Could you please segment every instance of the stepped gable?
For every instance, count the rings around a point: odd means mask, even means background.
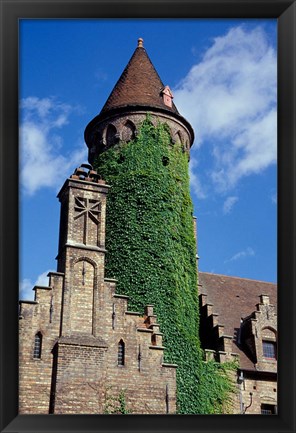
[[[269,295],[271,304],[276,305],[277,295],[277,284],[254,280],[209,273],[199,272],[199,281],[202,286],[200,292],[208,295],[206,300],[214,305],[215,313],[219,314],[220,320],[223,322],[225,334],[229,335],[233,335],[234,331],[239,325],[241,317],[246,317],[252,313],[259,302],[259,295],[264,294]]]
[[[117,108],[133,106],[146,106],[164,109],[174,113],[179,114],[173,102],[171,108],[164,104],[162,95],[162,91],[165,87],[151,61],[143,45],[143,41],[140,37],[138,41],[138,45],[125,69],[116,84],[101,111],[100,115],[102,115],[109,111]]]
[[[260,301],[260,295],[264,294],[269,296],[270,304],[277,306],[277,285],[273,283],[222,275],[203,272],[199,272],[200,295],[206,295],[206,302],[211,304],[214,313],[218,316],[218,320],[224,327],[224,335],[235,336],[240,326],[240,322],[241,318],[245,318],[251,314],[256,310],[256,306]],[[240,363],[241,367],[250,370],[254,370],[254,365],[250,359],[239,346],[237,346],[234,339],[235,347],[235,352],[239,353],[240,357]]]

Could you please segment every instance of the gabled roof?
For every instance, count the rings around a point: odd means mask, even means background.
[[[270,300],[270,304],[277,306],[277,285],[273,283],[222,275],[203,272],[199,272],[199,281],[200,285],[199,294],[207,294],[207,303],[213,304],[213,310],[218,316],[219,323],[224,326],[224,335],[235,336],[237,331],[240,327],[240,322],[241,318],[245,318],[251,314],[256,310],[256,304],[260,303],[259,295],[268,295]],[[255,366],[241,348],[237,346],[234,351],[240,354],[240,364],[242,368],[253,370]]]
[[[171,108],[164,104],[162,95],[162,91],[165,87],[151,61],[143,45],[143,41],[140,37],[138,41],[138,45],[131,58],[116,84],[102,109],[100,114],[103,114],[110,110],[121,107],[138,106],[152,107],[165,109],[174,113],[179,114],[177,109],[173,103]]]

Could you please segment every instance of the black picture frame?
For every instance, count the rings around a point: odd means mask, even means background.
[[[296,87],[296,9],[295,0],[202,0],[169,0],[131,1],[67,0],[0,0],[1,25],[1,139],[0,156],[1,189],[0,193],[1,207],[0,232],[1,238],[1,297],[0,301],[1,315],[1,390],[0,398],[1,432],[125,432],[229,432],[295,432],[295,418],[295,275],[296,271],[295,254],[296,231],[295,226],[295,194],[296,158],[295,145],[296,134],[295,119]],[[18,246],[19,238],[18,219],[19,215],[18,206],[18,21],[24,18],[212,18],[278,18],[278,283],[279,305],[279,358],[278,415],[267,417],[256,415],[241,416],[237,415],[165,415],[131,415],[123,416],[97,415],[18,415]]]

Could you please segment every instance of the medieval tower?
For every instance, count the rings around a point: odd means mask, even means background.
[[[190,148],[194,139],[193,129],[187,120],[180,115],[173,101],[172,90],[163,83],[148,56],[140,37],[138,45],[101,111],[85,128],[85,140],[89,150],[89,164],[82,164],[65,182],[58,195],[61,207],[57,271],[49,273],[49,287],[35,287],[35,301],[20,301],[20,376],[19,401],[20,413],[83,414],[114,413],[157,414],[181,414],[222,413],[227,393],[234,390],[228,376],[216,371],[215,363],[205,363],[199,337],[198,273],[196,243],[196,226],[189,189],[188,165]],[[210,311],[206,293],[202,293],[201,313],[212,336],[210,341],[201,333],[206,346],[211,340],[211,353],[215,352],[227,362],[236,359],[229,336],[223,335],[221,325],[216,341],[216,328],[211,329],[213,314],[203,315],[205,308]],[[274,313],[270,314],[268,320],[274,320]]]
[[[170,299],[173,307],[165,306],[165,298],[169,299],[171,293],[166,291],[167,279],[159,279],[159,274],[171,272],[173,264],[171,256],[166,259],[170,269],[164,269],[163,257],[157,258],[158,252],[168,248],[169,239],[178,238],[178,224],[182,223],[180,214],[174,224],[174,233],[164,236],[162,230],[175,212],[173,202],[169,213],[165,209],[170,202],[175,189],[188,189],[187,166],[189,148],[193,141],[193,131],[188,122],[180,116],[172,101],[172,94],[168,86],[163,85],[143,47],[143,42],[140,38],[135,52],[99,115],[86,128],[85,137],[89,150],[89,161],[94,167],[84,164],[67,180],[58,195],[61,206],[60,231],[56,273],[50,273],[49,287],[35,287],[35,300],[20,302],[20,413],[109,413],[117,410],[116,398],[122,409],[123,400],[131,413],[176,413],[176,356],[166,357],[163,352],[171,350],[169,345],[163,346],[163,331],[168,332],[168,343],[176,331],[170,324],[174,315],[182,317],[184,308],[178,299],[184,291],[192,291],[191,319],[195,340],[197,335],[197,296],[196,263],[191,204],[189,199],[184,208],[182,196],[175,205],[183,208],[184,218],[189,217],[188,247],[193,269],[191,281],[186,285],[185,280],[179,284],[180,293]],[[149,203],[150,196],[135,196],[137,202],[135,210],[139,218],[141,212],[152,222],[154,214],[144,208],[149,204],[157,213],[162,202],[165,206],[159,234],[147,252],[147,272],[151,269],[150,257],[156,264],[148,279],[145,274],[132,285],[133,276],[128,267],[133,260],[133,267],[141,271],[143,257],[138,261],[131,257],[138,254],[134,246],[135,236],[139,233],[138,243],[152,235],[151,228],[140,217],[135,228],[128,208],[135,192],[130,182],[141,189],[145,184],[137,184],[137,171],[143,169],[136,162],[141,159],[149,168],[151,161],[142,152],[148,151],[154,160],[153,149],[157,150],[161,167],[166,171],[178,163],[185,168],[185,179],[171,181],[172,189],[168,190],[171,173],[167,179],[161,197],[156,196],[155,204]],[[125,179],[112,179],[112,173],[100,165],[99,156],[103,154],[111,158],[116,153],[113,163],[126,171],[133,162],[131,157],[124,161],[124,153],[134,142],[134,151],[140,150],[134,161],[135,176],[133,180],[127,175]],[[152,191],[157,183],[162,186],[162,173],[155,173],[158,179],[152,179],[144,173],[142,179]],[[121,202],[118,192],[118,183],[121,183],[121,195],[130,196],[118,212],[115,207]],[[117,251],[121,265],[116,264],[116,255],[111,255],[112,243]],[[119,223],[117,231],[112,225]],[[186,334],[181,337],[186,344]],[[113,212],[117,212],[113,222]]]
[[[107,276],[118,280],[119,291],[129,296],[133,309],[140,310],[148,303],[154,304],[159,323],[164,334],[165,361],[177,364],[178,411],[188,413],[198,413],[200,409],[198,401],[199,364],[200,354],[198,338],[198,308],[196,254],[196,244],[194,236],[193,211],[190,195],[188,169],[189,153],[194,137],[192,127],[179,113],[173,101],[173,95],[169,87],[162,82],[143,46],[143,42],[140,38],[136,49],[98,116],[90,122],[85,131],[85,140],[89,148],[89,160],[101,175],[112,187],[108,197],[106,239],[107,256],[106,269]]]

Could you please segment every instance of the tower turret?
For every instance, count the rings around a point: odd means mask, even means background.
[[[66,181],[58,195],[61,205],[59,250],[57,258],[58,262],[58,272],[66,275],[63,291],[63,313],[61,323],[61,335],[70,335],[74,332],[94,336],[99,332],[96,315],[98,310],[97,300],[99,288],[95,281],[103,277],[105,254],[105,228],[106,198],[109,188],[92,167],[87,164],[82,164]]]
[[[164,331],[164,346],[170,349],[165,355],[165,362],[177,364],[177,392],[178,409],[180,413],[201,413],[199,392],[202,358],[198,335],[198,311],[196,249],[193,219],[193,209],[190,197],[188,163],[190,146],[193,142],[194,134],[191,126],[179,113],[173,101],[173,94],[169,87],[164,85],[144,49],[141,38],[136,49],[98,116],[93,119],[86,128],[85,137],[89,150],[89,160],[111,187],[107,202],[106,225],[106,273],[109,278],[116,278],[120,292],[130,297],[132,309],[138,310],[149,304],[154,304],[159,323]]]
[[[143,45],[143,38],[138,38],[138,45],[131,58],[109,96],[101,111],[87,126],[85,130],[85,140],[89,149],[89,161],[92,165],[96,156],[121,141],[127,142],[133,139],[137,135],[138,129],[149,112],[153,124],[159,121],[168,125],[172,141],[175,142],[180,141],[185,151],[189,153],[194,137],[194,133],[192,128],[188,121],[180,115],[173,101],[173,95],[168,85],[164,85],[152,63]]]

